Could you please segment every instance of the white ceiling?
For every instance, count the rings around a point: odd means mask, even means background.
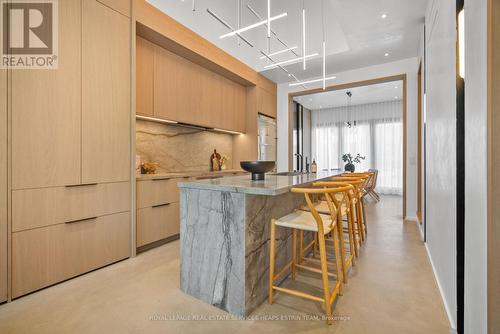
[[[403,91],[402,86],[402,81],[390,82],[358,87],[348,89],[331,91],[302,96],[293,98],[298,102],[308,109],[312,110],[339,107],[348,105],[348,98],[346,94],[347,91],[351,91],[352,95],[352,100],[351,105],[357,105],[401,100]]]
[[[306,54],[321,53],[323,37],[323,17],[327,53],[327,75],[333,75],[338,72],[417,56],[421,28],[423,24],[425,11],[428,0],[324,0],[324,13],[322,13],[320,0],[271,0],[271,16],[287,12],[289,16],[272,22],[271,26],[278,38],[290,47],[297,46],[296,55],[290,52],[274,57],[275,62],[302,56],[301,13],[303,1],[306,11]],[[292,82],[292,78],[279,68],[264,70],[264,66],[270,64],[269,60],[260,58],[260,50],[267,52],[267,27],[262,26],[241,34],[255,46],[250,46],[234,37],[219,39],[220,35],[231,31],[209,14],[206,9],[211,10],[235,29],[238,24],[238,1],[241,1],[241,28],[260,21],[246,6],[251,7],[263,17],[267,17],[267,0],[194,0],[196,10],[192,11],[192,0],[146,0],[178,21],[277,83]],[[322,75],[322,60],[320,56],[308,61],[305,72],[301,63],[285,66],[287,70],[301,80]],[[271,53],[286,48],[274,36],[271,40]],[[385,12],[387,19],[380,18]]]

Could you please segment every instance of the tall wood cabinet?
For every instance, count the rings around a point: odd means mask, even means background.
[[[82,62],[82,156],[81,160],[82,168],[82,183],[93,183],[127,181],[130,176],[130,46],[130,18],[120,14],[96,1],[83,1]]]
[[[0,302],[3,302],[7,300],[7,293],[8,289],[7,284],[7,264],[8,260],[7,243],[7,198],[8,194],[7,175],[7,70],[0,70]]]
[[[59,2],[59,68],[55,70],[32,70],[12,71],[12,102],[10,107],[12,118],[12,194],[12,297],[14,298],[108,264],[128,257],[130,249],[130,81],[130,18],[123,14],[131,4],[127,1],[65,0]]]
[[[269,91],[261,87],[257,87],[257,94],[258,112],[273,118],[277,118],[277,97],[275,93]]]

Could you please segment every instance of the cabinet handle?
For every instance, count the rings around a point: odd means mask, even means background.
[[[78,187],[91,186],[95,186],[99,183],[88,183],[84,184],[80,184],[66,185],[65,187],[71,188],[74,187]]]
[[[81,219],[73,220],[65,222],[65,224],[71,224],[81,222],[93,220],[95,220],[99,217],[96,216],[94,217],[85,218]]]
[[[165,177],[161,178],[153,178],[152,181],[158,181],[165,180],[169,180],[172,178],[168,177]]]
[[[170,205],[172,203],[162,203],[164,204],[153,205],[152,208],[156,208]]]

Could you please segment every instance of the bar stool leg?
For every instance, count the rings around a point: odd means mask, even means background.
[[[365,239],[367,235],[367,227],[366,212],[365,203],[366,205],[366,201],[363,197],[362,202],[362,207],[363,219],[364,225]]]
[[[347,272],[346,255],[345,250],[343,226],[342,218],[340,212],[339,213],[337,223],[336,231],[334,231],[333,236],[335,239],[335,232],[338,236],[338,238],[340,245],[340,252],[342,268],[343,278],[344,283],[346,284],[348,283]],[[334,242],[335,244],[335,240],[334,238]]]
[[[344,260],[341,249],[343,248],[343,244],[340,240],[338,231],[341,229],[336,225],[333,237],[334,245],[334,250],[335,254],[337,282],[339,286],[339,294],[342,295],[343,287],[341,281],[347,282],[346,278],[347,274],[343,272],[347,269],[344,264]]]
[[[268,299],[268,303],[271,304],[273,303],[273,289],[274,281],[275,259],[275,236],[276,230],[275,219],[271,220],[270,242],[270,251],[269,272],[269,286]]]
[[[295,280],[296,273],[296,269],[297,247],[297,230],[295,229],[293,229],[292,234],[292,242],[293,246],[292,253],[292,280]]]
[[[324,299],[325,311],[327,319],[327,323],[331,325],[331,309],[330,300],[329,283],[327,263],[325,243],[324,235],[322,233],[318,233],[320,258],[322,275],[324,295]]]
[[[299,251],[298,264],[302,264],[303,254],[303,232],[301,229],[299,232]]]
[[[360,240],[360,244],[365,241],[364,240],[363,225],[361,216],[361,207],[359,201],[359,199],[356,204],[356,217],[358,232]]]
[[[352,254],[354,254],[356,258],[359,256],[358,247],[358,242],[355,229],[354,226],[354,219],[352,211],[352,206],[351,209],[349,213],[348,214],[348,226],[350,239],[351,250]]]

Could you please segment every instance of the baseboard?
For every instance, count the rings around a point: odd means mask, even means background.
[[[448,304],[445,296],[435,267],[429,250],[427,244],[428,243],[425,243],[425,247],[429,261],[430,261],[434,276],[436,282],[442,299],[451,328],[451,333],[456,333],[456,325],[453,320],[452,314],[448,306]]]
[[[406,216],[404,220],[407,221],[411,221],[418,222],[418,218],[415,216]]]

